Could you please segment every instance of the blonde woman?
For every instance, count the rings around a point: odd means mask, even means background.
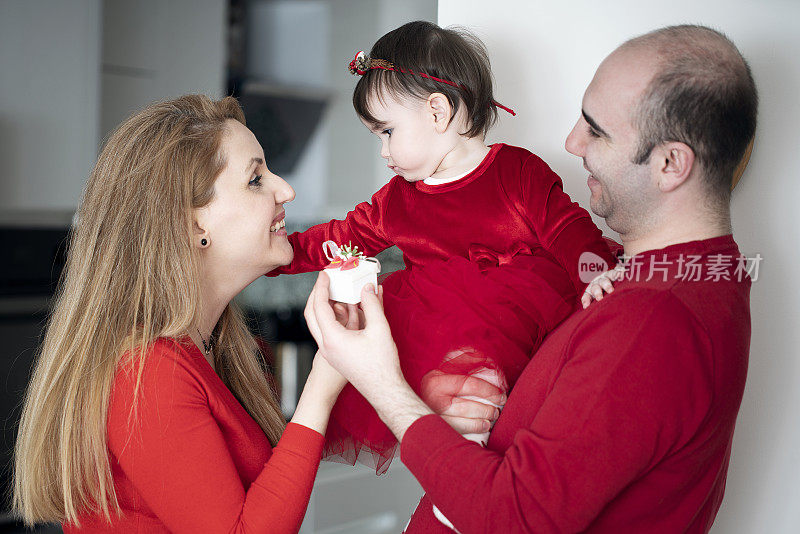
[[[151,106],[125,121],[108,140],[88,181],[71,240],[68,263],[24,405],[15,459],[14,508],[26,523],[61,521],[66,532],[296,532],[303,518],[319,462],[330,409],[345,382],[323,359],[317,358],[291,424],[286,425],[262,368],[258,350],[230,299],[260,275],[292,260],[292,251],[283,229],[284,205],[295,197],[292,187],[268,170],[260,144],[245,126],[241,109],[233,97],[216,102],[201,96],[189,96]]]
[[[150,106],[125,121],[108,140],[89,179],[71,239],[68,262],[25,401],[16,448],[14,472],[14,510],[27,524],[60,521],[66,532],[226,532],[296,532],[301,524],[319,463],[330,410],[346,381],[321,358],[317,357],[291,423],[286,425],[265,375],[256,345],[230,299],[257,277],[291,261],[294,254],[283,229],[284,205],[295,197],[291,186],[268,170],[262,148],[244,124],[243,112],[233,97],[215,101],[196,95]],[[461,433],[487,427],[497,414],[487,413],[486,406],[454,395],[500,396],[496,388],[478,379],[466,383],[444,374],[433,408]],[[356,308],[337,305],[338,319],[350,329],[361,326]]]

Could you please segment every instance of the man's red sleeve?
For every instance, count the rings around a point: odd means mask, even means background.
[[[701,355],[710,351],[706,334],[678,300],[666,293],[654,299],[644,299],[637,314],[597,314],[577,331],[566,350],[566,359],[552,384],[538,384],[539,391],[520,390],[530,383],[520,378],[508,402],[525,403],[528,396],[547,395],[531,425],[517,430],[512,445],[501,455],[463,438],[436,415],[422,417],[407,430],[401,445],[402,461],[418,479],[434,503],[460,532],[582,532],[623,489],[691,436],[705,416],[711,401],[710,373]],[[600,331],[617,333],[618,342],[612,344]]]

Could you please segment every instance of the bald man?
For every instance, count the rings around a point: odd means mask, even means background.
[[[748,266],[731,235],[730,196],[733,173],[756,129],[757,93],[749,68],[732,42],[718,32],[698,25],[663,28],[626,42],[603,61],[585,93],[580,118],[567,139],[566,150],[581,158],[589,174],[590,208],[619,233],[624,247],[624,273],[611,294],[570,317],[546,339],[515,385],[485,447],[466,440],[430,410],[404,382],[378,296],[364,292],[365,329],[347,332],[336,322],[327,299],[327,276],[320,275],[306,312],[311,330],[329,361],[363,393],[401,442],[401,457],[427,492],[407,528],[408,533],[451,532],[432,515],[433,502],[461,532],[600,532],[609,533],[708,532],[722,501],[735,423],[746,379],[750,334]]]

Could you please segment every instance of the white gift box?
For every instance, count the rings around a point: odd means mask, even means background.
[[[380,264],[376,258],[359,258],[357,266],[349,269],[343,270],[339,267],[332,267],[324,269],[330,279],[330,297],[332,300],[344,303],[357,304],[361,302],[361,291],[364,285],[371,283],[377,289],[377,275],[380,271]]]

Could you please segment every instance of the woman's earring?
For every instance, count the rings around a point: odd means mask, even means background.
[[[200,245],[204,247],[208,245],[208,240],[206,238],[202,238],[200,243],[202,244]]]

